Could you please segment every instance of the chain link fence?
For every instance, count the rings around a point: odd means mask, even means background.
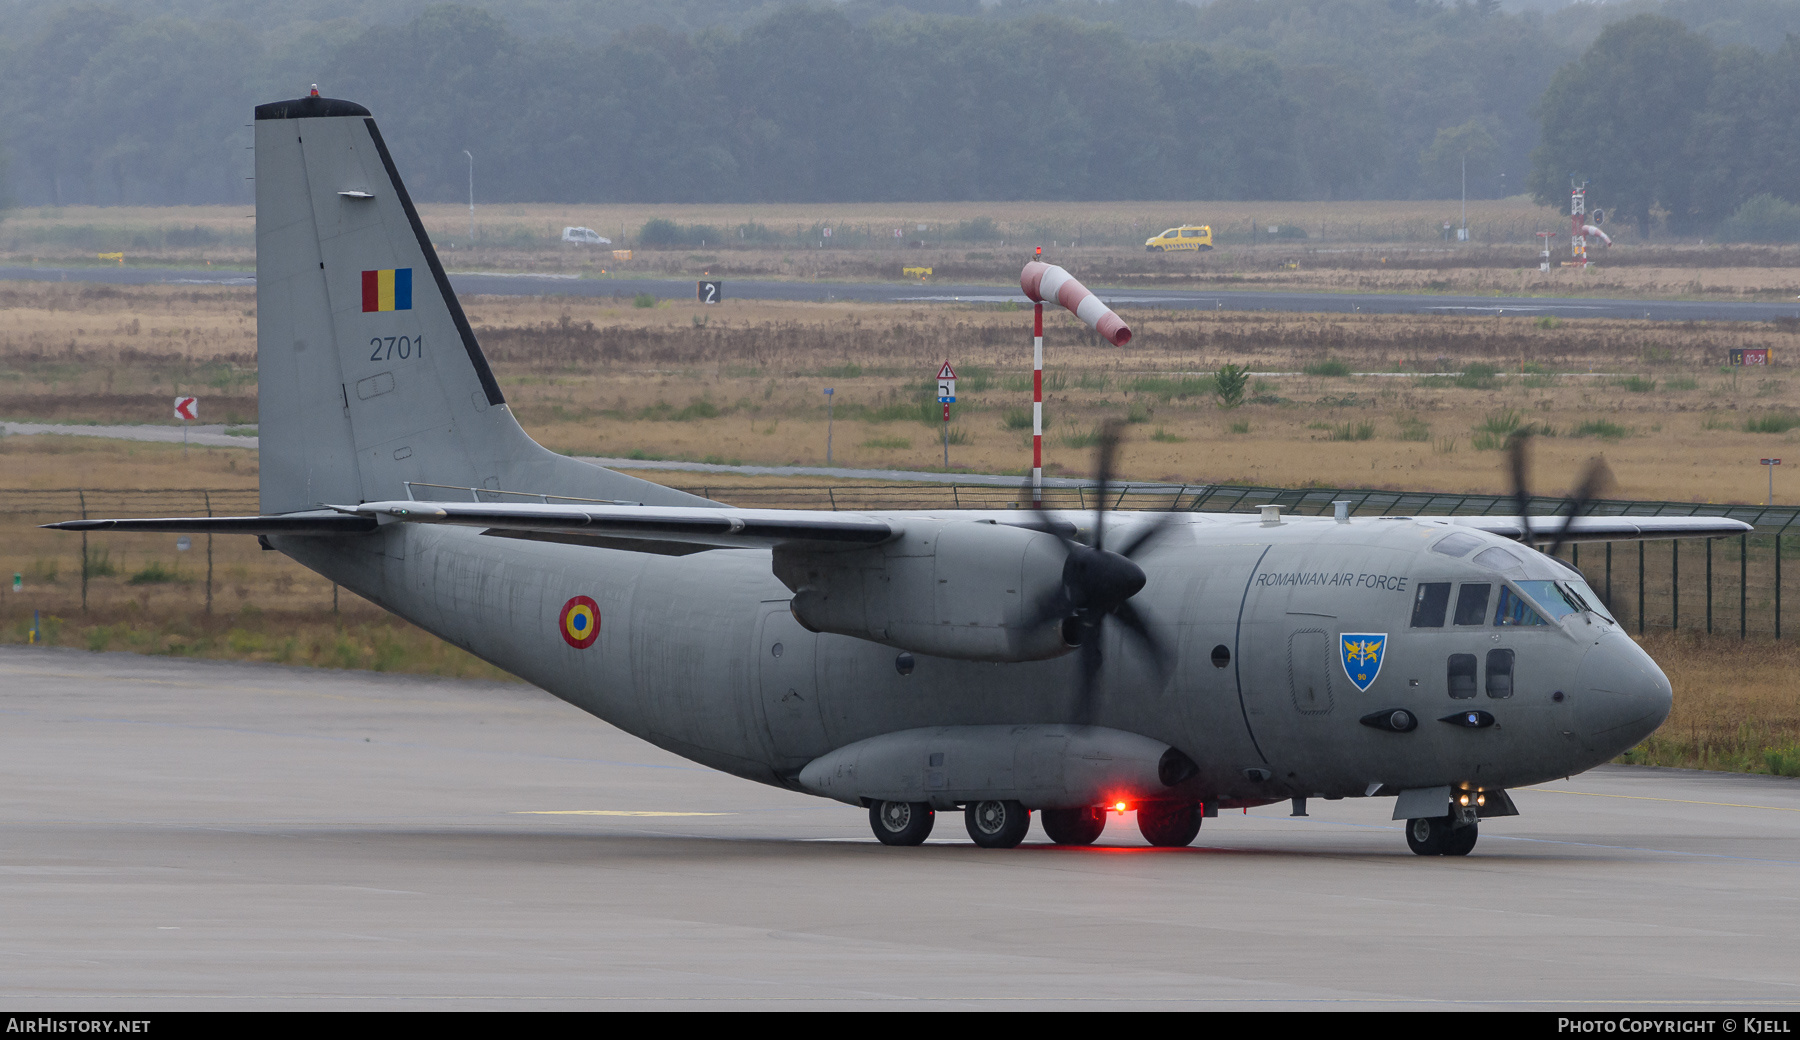
[[[15,609],[37,601],[46,609],[83,610],[98,602],[191,610],[328,609],[338,593],[330,583],[244,537],[193,535],[184,551],[173,535],[113,534],[92,537],[38,529],[38,525],[72,518],[255,515],[257,491],[242,489],[0,489],[0,516],[8,532],[0,553]],[[1755,525],[1754,533],[1731,539],[1605,543],[1568,546],[1565,557],[1584,572],[1623,624],[1635,631],[1698,629],[1721,635],[1782,637],[1784,561],[1800,552],[1799,507],[1606,500],[1591,503],[1585,516],[1726,516]],[[1511,496],[1307,488],[1132,483],[1112,486],[1103,497],[1094,485],[1046,487],[1045,505],[1059,509],[1151,509],[1253,513],[1262,505],[1279,505],[1289,515],[1329,515],[1335,501],[1349,501],[1352,516],[1513,515],[1517,508]],[[1027,508],[1031,494],[1021,485],[989,483],[928,484],[692,485],[680,489],[739,506],[863,511]],[[1560,498],[1532,498],[1529,512],[1550,515],[1566,504]]]

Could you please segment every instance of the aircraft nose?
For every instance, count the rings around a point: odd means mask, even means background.
[[[1662,724],[1672,707],[1672,686],[1663,672],[1643,650],[1624,636],[1601,641],[1587,653],[1580,667],[1575,695],[1576,724],[1587,745],[1616,755],[1639,743]]]

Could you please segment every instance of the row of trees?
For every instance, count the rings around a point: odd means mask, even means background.
[[[1718,225],[1754,197],[1800,202],[1800,37],[1791,36],[1773,53],[1743,46],[1719,47],[1675,20],[1645,15],[1610,26],[1579,59],[1556,72],[1542,100],[1543,142],[1534,156],[1532,188],[1540,202],[1566,206],[1571,177],[1593,181],[1589,198],[1648,231],[1654,216],[1663,216],[1673,232],[1703,232]]]
[[[375,111],[418,198],[458,199],[466,189],[465,148],[476,155],[478,190],[487,201],[792,201],[1014,199],[1445,197],[1467,183],[1473,198],[1531,189],[1560,206],[1570,171],[1594,178],[1597,200],[1617,191],[1621,212],[1699,226],[1761,191],[1792,194],[1766,154],[1796,147],[1794,134],[1762,132],[1797,110],[1780,91],[1797,64],[1792,47],[1773,53],[1711,42],[1686,23],[1730,37],[1800,11],[1793,0],[1638,0],[1678,16],[1598,25],[1616,5],[1580,5],[1554,17],[1504,14],[1494,0],[1219,0],[1204,7],[1181,0],[864,0],[784,7],[771,0],[472,0],[475,6],[420,6],[418,0],[147,0],[128,9],[12,0],[21,15],[0,29],[0,129],[15,199],[26,204],[223,202],[249,199],[249,108],[320,84],[326,94],[358,100]]]

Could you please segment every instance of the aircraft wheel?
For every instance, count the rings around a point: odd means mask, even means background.
[[[1444,846],[1443,854],[1449,856],[1464,856],[1469,854],[1475,846],[1478,836],[1478,824],[1470,823],[1462,827],[1452,830]]]
[[[1059,845],[1085,846],[1094,843],[1104,830],[1106,819],[1105,810],[1091,807],[1071,809],[1043,809],[1040,815],[1042,828],[1051,841]]]
[[[1137,816],[1140,832],[1151,845],[1161,847],[1183,847],[1189,845],[1199,833],[1202,820],[1201,807],[1194,802],[1178,803],[1150,803],[1139,806]]]
[[[892,846],[915,846],[924,842],[933,829],[935,815],[929,804],[891,801],[874,801],[870,807],[870,825],[880,843]]]
[[[990,800],[970,803],[965,812],[965,821],[968,834],[977,845],[986,848],[1014,848],[1023,840],[1030,826],[1030,813],[1016,800]]]
[[[1441,855],[1446,854],[1452,835],[1451,819],[1447,816],[1434,818],[1416,818],[1407,821],[1406,836],[1408,844],[1412,851],[1421,856]]]

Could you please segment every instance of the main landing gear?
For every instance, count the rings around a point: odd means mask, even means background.
[[[1022,842],[1030,827],[1030,812],[1016,800],[991,800],[970,803],[965,810],[965,825],[970,838],[979,846],[985,848],[1013,848]]]
[[[1014,800],[992,800],[969,803],[965,810],[965,828],[975,844],[984,848],[1014,848],[1022,842],[1030,828],[1031,812]],[[1198,802],[1142,803],[1137,810],[1139,830],[1152,847],[1184,847],[1192,842],[1200,830],[1203,812]],[[882,844],[897,846],[921,845],[931,833],[935,815],[929,803],[874,801],[869,808],[871,829]],[[1106,808],[1041,809],[1043,833],[1056,845],[1083,846],[1094,844],[1106,827]]]
[[[1153,847],[1185,847],[1195,839],[1201,827],[1203,815],[1201,805],[1191,802],[1142,803],[1137,810],[1138,827],[1143,836]]]
[[[1424,856],[1436,855],[1459,856],[1468,855],[1475,846],[1478,836],[1478,823],[1472,819],[1459,825],[1453,815],[1434,818],[1418,818],[1407,820],[1406,837],[1409,846],[1414,853]]]
[[[935,815],[929,803],[875,801],[870,806],[870,823],[875,835],[881,843],[893,846],[915,846],[924,842],[933,828]]]

